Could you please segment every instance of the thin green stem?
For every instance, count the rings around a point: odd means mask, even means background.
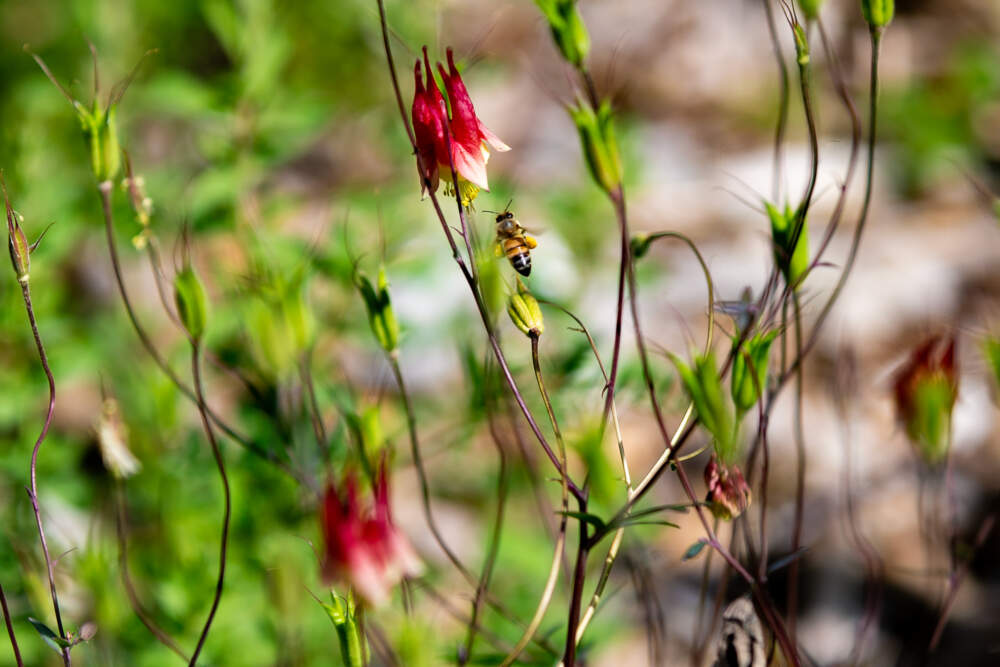
[[[773,156],[774,169],[772,189],[775,204],[780,200],[781,190],[781,181],[783,173],[783,147],[789,110],[790,94],[790,86],[788,70],[782,51],[774,15],[770,0],[762,0],[765,9],[771,43],[779,73],[780,91],[778,110],[778,118],[776,123],[774,141]]]
[[[204,645],[223,593],[231,515],[231,496],[229,482],[221,450],[214,434],[203,390],[200,367],[200,340],[192,340],[192,355],[191,359],[193,383],[196,395],[198,408],[206,435],[209,441],[222,483],[224,495],[224,512],[220,543],[219,568],[214,597],[209,614],[189,663],[193,667]]]

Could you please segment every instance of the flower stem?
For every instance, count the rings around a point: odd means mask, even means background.
[[[46,438],[53,418],[56,395],[55,382],[39,332],[32,304],[28,280],[21,281],[22,295],[40,361],[48,382],[49,397],[47,411],[42,428],[33,447],[30,463],[30,487],[28,493],[35,517],[37,529],[45,562],[49,586],[58,631],[60,639],[66,639],[54,578],[54,570],[44,530],[38,501],[37,478],[37,459],[42,444]],[[70,650],[67,646],[60,651],[65,667],[71,665]]]
[[[23,667],[23,661],[19,649],[18,643],[15,634],[6,598],[1,584],[0,586],[0,606],[2,606],[2,610],[6,627],[11,644],[17,667]]]
[[[201,346],[199,340],[192,340],[192,375],[198,408],[206,435],[209,441],[222,483],[224,495],[224,512],[221,532],[218,576],[211,609],[189,663],[193,667],[196,663],[205,642],[222,596],[226,565],[231,513],[231,497],[229,481],[220,447],[215,437],[204,395],[200,367],[200,358]]]
[[[803,365],[797,366],[794,417],[794,435],[796,455],[796,471],[795,500],[790,553],[795,554],[800,549],[804,515],[806,465],[807,467],[805,439],[803,424],[803,392],[804,388]],[[796,558],[790,564],[788,576],[787,606],[788,630],[791,637],[796,637],[798,604],[799,563],[800,559]],[[796,356],[802,355],[802,328],[801,307],[797,292],[792,292],[793,315]]]
[[[116,523],[119,551],[119,570],[129,603],[133,611],[142,623],[158,641],[181,658],[185,663],[190,659],[174,640],[161,628],[144,608],[140,601],[129,572],[127,544],[127,520],[124,487],[120,480],[116,485],[116,491],[115,498],[117,507],[116,516]]]
[[[781,192],[781,181],[783,173],[783,147],[788,117],[790,97],[790,86],[788,70],[782,52],[773,11],[771,4],[772,0],[762,0],[765,9],[772,46],[779,74],[780,92],[777,120],[775,130],[773,154],[774,169],[773,180],[773,198],[776,205],[780,198]]]

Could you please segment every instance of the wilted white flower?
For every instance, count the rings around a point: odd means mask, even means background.
[[[116,399],[108,398],[103,402],[100,417],[96,425],[97,437],[100,451],[104,465],[116,479],[125,479],[137,473],[141,468],[141,464],[128,448],[127,441],[128,434],[127,429],[118,413],[118,405]]]

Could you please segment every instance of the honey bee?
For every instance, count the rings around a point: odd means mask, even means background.
[[[505,255],[515,270],[523,276],[529,276],[531,271],[531,263],[530,250],[537,246],[537,241],[531,236],[525,233],[525,230],[509,210],[505,211],[496,215],[496,252],[497,256]]]

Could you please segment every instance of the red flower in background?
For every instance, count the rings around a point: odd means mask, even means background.
[[[324,582],[329,583],[337,579],[348,582],[360,597],[372,606],[378,606],[388,599],[392,588],[405,576],[418,576],[422,570],[421,563],[409,543],[393,524],[390,511],[387,467],[384,461],[379,466],[373,491],[372,506],[363,511],[359,503],[356,477],[351,473],[346,474],[343,481],[343,494],[330,481],[327,486],[320,514],[325,550],[322,571]]]
[[[438,62],[438,67],[451,107],[451,118],[448,117],[444,99],[437,85],[424,47],[423,73],[419,59],[415,64],[415,92],[411,114],[418,154],[431,184],[432,189],[436,189],[439,181],[439,169],[444,168],[449,175],[453,163],[459,179],[488,191],[486,166],[489,156],[488,144],[499,151],[511,150],[478,119],[470,97],[455,64],[452,49],[447,49],[448,71]]]
[[[713,455],[706,467],[704,473],[705,483],[708,489],[706,502],[714,516],[723,520],[730,520],[737,517],[745,511],[751,502],[751,492],[739,467],[735,465],[727,466],[719,460],[717,456]]]
[[[958,378],[956,368],[956,342],[954,337],[932,336],[914,349],[909,358],[896,373],[893,386],[897,415],[911,441],[917,446],[918,452],[926,462],[933,464],[941,460],[947,452],[951,428],[951,416],[958,393]]]

